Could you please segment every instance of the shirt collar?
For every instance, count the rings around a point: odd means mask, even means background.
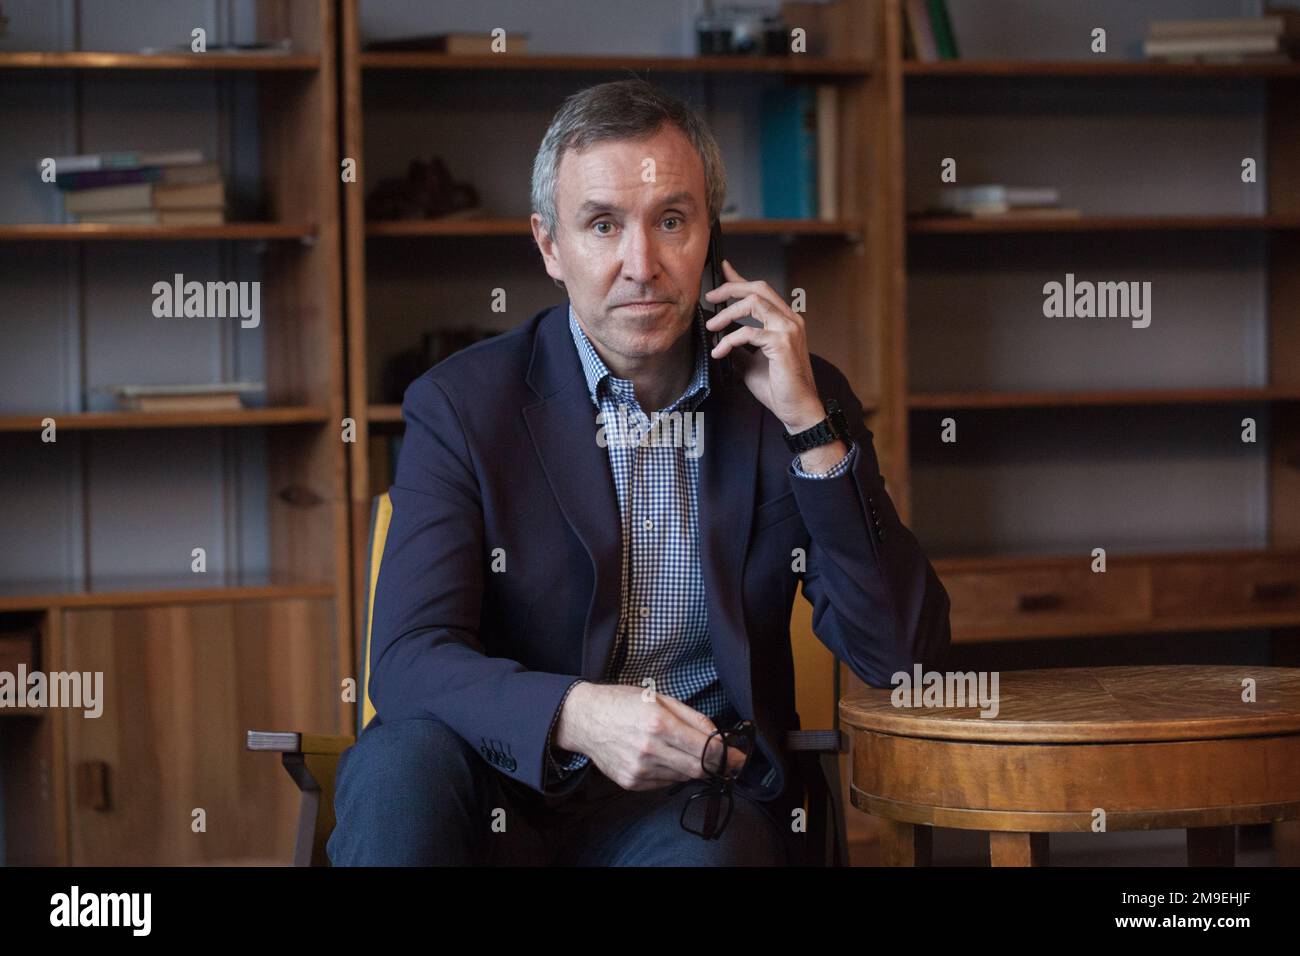
[[[602,386],[630,404],[634,401],[633,388],[631,381],[615,377],[600,357],[578,322],[571,301],[568,308],[570,330],[581,362],[589,393],[594,404],[598,405]],[[671,411],[683,405],[692,407],[704,399],[709,391],[708,346],[703,322],[696,321],[693,325],[695,340],[695,369],[691,380],[682,394],[664,410]]]

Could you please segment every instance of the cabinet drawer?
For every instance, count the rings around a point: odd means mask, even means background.
[[[1150,569],[1144,564],[1112,566],[1104,573],[1093,573],[1082,559],[1078,567],[1056,566],[942,573],[942,582],[951,599],[951,621],[954,640],[973,640],[994,637],[1032,637],[1114,630],[1117,622],[1139,622],[1149,620],[1151,611]]]
[[[1153,567],[1154,604],[1156,616],[1160,618],[1197,618],[1227,615],[1265,615],[1275,613],[1300,613],[1300,563],[1293,557],[1225,558],[1219,559],[1202,559],[1197,561],[1158,563]]]

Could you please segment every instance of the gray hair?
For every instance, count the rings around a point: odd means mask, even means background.
[[[719,147],[707,125],[691,106],[639,77],[595,85],[572,94],[564,102],[549,126],[534,161],[531,185],[532,210],[539,214],[545,231],[553,238],[557,235],[559,225],[556,207],[556,192],[559,166],[564,152],[570,149],[581,151],[598,142],[607,141],[637,140],[651,137],[666,124],[676,127],[690,140],[703,163],[709,221],[719,217],[726,194],[726,177]]]

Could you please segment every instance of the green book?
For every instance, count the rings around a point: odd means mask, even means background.
[[[959,55],[955,37],[946,6],[945,0],[926,0],[930,16],[931,24],[940,58],[946,60],[957,59]]]

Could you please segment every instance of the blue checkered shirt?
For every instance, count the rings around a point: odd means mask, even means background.
[[[597,437],[607,448],[621,516],[623,592],[615,652],[604,681],[646,687],[680,700],[712,720],[731,707],[715,667],[709,638],[706,600],[699,557],[698,471],[700,431],[696,409],[709,392],[709,351],[704,324],[696,322],[694,374],[682,395],[655,415],[646,415],[635,397],[633,382],[613,376],[580,326],[570,304],[569,324],[591,397],[599,412]],[[552,782],[582,768],[590,758],[549,745],[563,704],[563,699],[553,720],[546,750]],[[832,478],[851,468],[856,448],[851,445],[845,457],[827,472],[815,475],[801,471],[797,456],[791,464],[791,474],[805,478]],[[681,419],[661,417],[679,412]]]

